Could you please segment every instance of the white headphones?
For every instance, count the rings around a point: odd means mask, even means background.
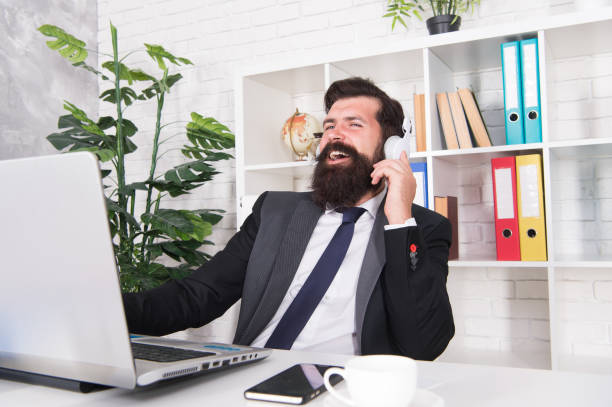
[[[402,124],[403,136],[394,135],[390,137],[385,141],[384,148],[385,157],[388,159],[393,159],[397,160],[400,159],[401,154],[404,150],[408,158],[410,155],[410,141],[408,135],[412,135],[413,129],[412,122],[408,116],[406,116]]]
[[[402,124],[403,136],[394,135],[390,137],[385,141],[384,147],[385,159],[400,159],[401,154],[404,150],[408,158],[410,155],[410,141],[408,135],[412,135],[413,131],[412,123],[409,117],[406,115]],[[320,153],[320,147],[318,144],[316,151],[316,156],[318,157]]]

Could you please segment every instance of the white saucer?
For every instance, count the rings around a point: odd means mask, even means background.
[[[416,391],[413,400],[405,407],[444,407],[445,403],[441,397],[429,390],[425,389],[416,389]],[[337,399],[327,392],[324,396],[323,405],[326,407],[346,407],[348,406]],[[345,386],[341,386],[338,390],[340,394],[349,398],[348,391]]]

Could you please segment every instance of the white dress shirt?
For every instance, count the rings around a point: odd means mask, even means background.
[[[355,325],[355,299],[359,275],[378,209],[386,193],[386,189],[360,206],[367,210],[356,222],[353,236],[345,257],[329,288],[303,329],[296,339],[291,349],[344,354],[356,354]],[[275,328],[308,277],[342,222],[343,215],[329,207],[319,219],[290,286],[277,311],[266,327],[252,343],[252,346],[264,347]],[[406,223],[398,225],[386,225],[385,229],[417,225],[412,217]]]

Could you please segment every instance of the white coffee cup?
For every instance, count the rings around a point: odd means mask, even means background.
[[[346,364],[344,369],[335,367],[327,369],[324,375],[324,382],[325,386],[332,396],[338,399],[347,405],[359,407],[407,407],[413,399],[416,389],[417,369],[416,362],[412,359],[406,357],[391,355],[370,355],[351,358]],[[329,378],[335,374],[342,376],[347,384],[350,399],[340,394],[330,383]]]

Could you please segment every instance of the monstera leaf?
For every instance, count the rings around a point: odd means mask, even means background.
[[[144,46],[145,45],[147,52],[158,64],[159,68],[165,71],[167,67],[164,61],[166,59],[176,65],[185,64],[193,65],[193,63],[189,60],[187,58],[177,57],[173,55],[164,49],[161,45],[147,44],[145,42]]]
[[[109,77],[105,75],[104,74],[93,67],[89,65],[82,61],[73,64],[74,67],[79,67],[88,71],[98,76],[99,76],[104,80],[109,80]]]
[[[85,49],[86,43],[65,32],[64,30],[56,26],[45,24],[38,28],[41,33],[47,36],[56,38],[56,41],[47,41],[47,46],[52,49],[58,51],[63,57],[68,59],[70,62],[75,63],[83,62],[87,58],[88,54],[87,50]]]
[[[120,280],[121,286],[124,291],[132,291],[147,290],[156,287],[173,277],[173,273],[166,266],[156,263],[126,263],[121,264],[120,271]]]
[[[81,110],[72,104],[70,108],[71,114],[61,116],[58,121],[58,129],[66,129],[62,132],[50,134],[47,138],[52,145],[59,151],[90,151],[95,153],[101,161],[108,161],[115,157],[116,153],[116,136],[105,134],[103,130],[105,130],[116,125],[116,121],[111,117],[107,116],[100,118],[98,122],[94,122]],[[125,137],[129,137],[136,133],[137,127],[130,121],[124,118],[123,123],[123,130]],[[125,153],[130,153],[136,150],[137,146],[130,140],[126,139]]]
[[[205,241],[201,242],[191,239],[193,240],[181,241],[169,241],[157,242],[147,247],[156,258],[164,254],[178,262],[184,261],[193,266],[198,266],[204,263],[211,256],[197,250],[200,247],[204,244],[212,244],[211,242]]]
[[[169,92],[170,88],[183,77],[181,74],[174,74],[172,75],[166,75],[159,81],[155,81],[155,83],[149,87],[143,90],[141,95],[139,95],[138,99],[143,100],[152,98],[157,95],[164,92]]]
[[[128,222],[135,227],[135,228],[139,230],[140,226],[137,220],[127,211],[123,208],[118,205],[118,203],[107,197],[105,198],[107,210],[110,211],[116,212],[126,216]]]
[[[212,166],[203,161],[195,161],[179,165],[167,171],[164,175],[163,179],[158,179],[146,182],[159,191],[168,192],[173,198],[181,195],[188,194],[190,190],[195,189],[203,183],[212,179],[214,175],[218,173]]]
[[[132,85],[134,81],[155,81],[155,78],[152,76],[139,69],[134,70],[129,68],[123,63],[118,63],[118,67],[119,77],[120,80],[127,80],[129,85]],[[114,74],[115,70],[114,61],[107,61],[102,64],[102,67],[108,70]]]
[[[216,213],[224,213],[226,212],[224,210],[216,209],[202,209],[200,210],[193,210],[192,213],[194,213],[198,215],[205,221],[212,224],[213,225],[217,224],[223,217],[223,216]]]
[[[120,99],[128,106],[132,104],[133,100],[138,98],[138,96],[134,90],[128,87],[121,87],[120,90]],[[100,94],[99,98],[105,101],[115,104],[117,103],[116,93],[114,88],[110,88],[112,89],[108,89]]]
[[[178,239],[186,241],[193,239],[200,242],[204,240],[204,238],[212,233],[212,225],[204,220],[199,216],[187,210],[160,209],[152,214],[144,213],[141,218],[144,223],[152,226],[150,234],[165,235],[172,239]]]
[[[206,153],[212,149],[222,149],[234,147],[235,137],[226,126],[220,123],[215,119],[211,117],[203,117],[197,113],[193,112],[191,114],[192,121],[188,123],[186,127],[187,131],[187,136],[193,146],[183,146],[186,151],[190,152],[197,148]]]

